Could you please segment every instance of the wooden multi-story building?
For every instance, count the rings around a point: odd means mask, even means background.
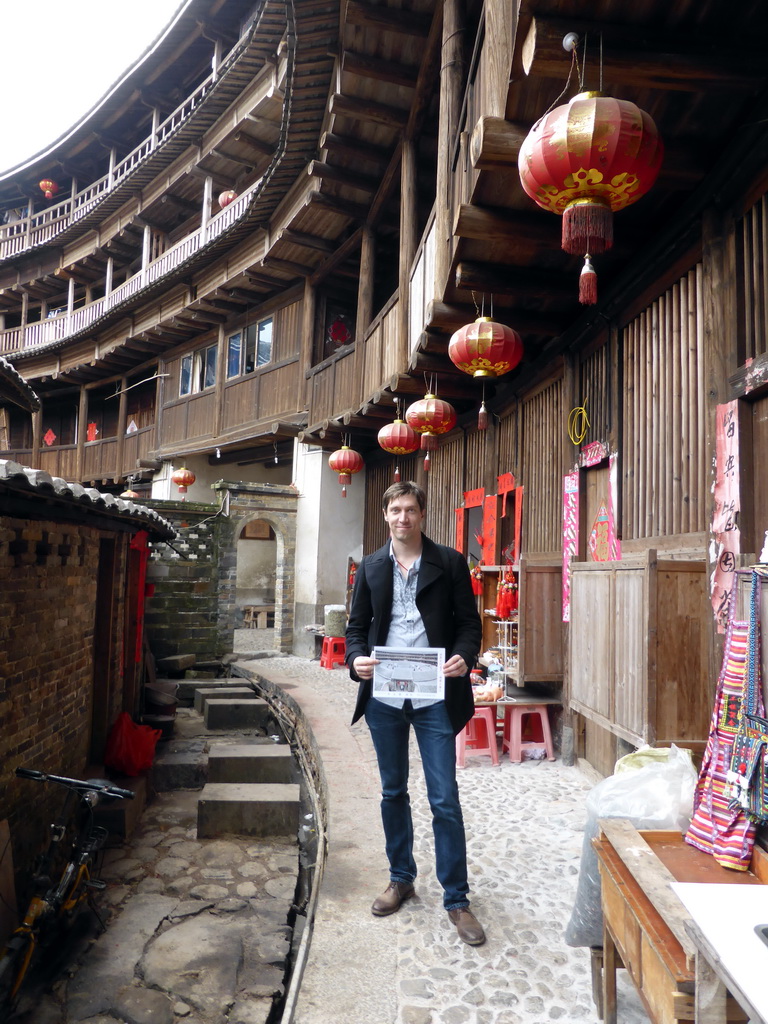
[[[187,0],[165,32],[80,124],[37,156],[0,176],[0,351],[35,388],[42,408],[0,413],[0,444],[6,457],[69,479],[170,498],[172,470],[185,463],[198,477],[189,498],[207,500],[212,482],[295,485],[296,544],[285,546],[267,488],[260,500],[293,586],[288,646],[306,651],[305,625],[319,619],[324,604],[344,599],[349,564],[384,538],[379,497],[392,478],[392,459],[377,446],[377,431],[431,386],[460,417],[425,471],[419,454],[404,458],[402,469],[429,486],[428,533],[483,562],[484,610],[491,611],[508,556],[520,589],[517,681],[562,695],[565,737],[603,773],[626,744],[673,741],[695,746],[705,741],[720,656],[723,603],[736,567],[757,559],[768,522],[763,468],[768,452],[768,203],[765,34],[768,12],[761,2],[694,4],[687,0],[486,2],[260,0],[247,12],[240,0]],[[579,305],[579,260],[561,250],[559,219],[538,208],[521,188],[516,160],[523,140],[538,117],[583,89],[599,88],[650,113],[667,148],[652,191],[616,216],[614,247],[597,261],[601,291],[596,305]],[[460,372],[446,354],[451,333],[492,306],[494,317],[521,333],[526,353],[516,370],[485,385]],[[347,439],[366,462],[344,501],[325,459]],[[490,416],[488,430],[477,430],[477,409],[484,397]],[[573,57],[561,43],[571,30],[580,38]],[[496,643],[493,615],[486,615],[486,643]]]

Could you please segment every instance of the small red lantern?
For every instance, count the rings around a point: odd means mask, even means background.
[[[360,454],[345,444],[340,449],[332,453],[328,461],[329,467],[335,472],[339,474],[339,482],[342,486],[342,497],[346,498],[346,485],[351,482],[351,475],[360,472],[364,467],[364,462]]]
[[[187,489],[195,482],[196,478],[195,474],[183,467],[174,472],[171,477],[172,482],[178,486],[179,491],[182,496],[181,500],[185,502]]]
[[[43,192],[46,199],[49,200],[53,198],[59,191],[59,187],[57,183],[50,179],[44,179],[39,182],[39,187]]]
[[[406,420],[409,426],[417,433],[421,434],[420,448],[427,453],[424,462],[424,469],[428,472],[430,460],[429,452],[435,450],[438,444],[438,436],[447,433],[455,426],[457,417],[454,409],[450,404],[428,392],[424,398],[412,404],[406,411]]]
[[[460,370],[477,378],[495,378],[507,373],[519,364],[523,356],[523,344],[519,334],[512,329],[485,316],[480,316],[473,323],[465,325],[453,334],[449,343],[448,353],[451,360]]]
[[[131,489],[127,489],[119,495],[120,498],[128,500],[133,500],[139,498],[140,496],[138,493]]]
[[[221,209],[225,208],[238,198],[238,194],[233,190],[229,189],[219,194],[218,202]]]
[[[545,115],[535,124],[521,146],[518,161],[521,184],[528,195],[543,209],[563,216],[562,247],[567,252],[587,257],[604,252],[613,245],[613,214],[640,199],[654,184],[662,162],[664,149],[653,119],[633,103],[605,96],[598,92],[584,92]],[[581,302],[597,301],[594,269],[588,263],[582,281]]]
[[[384,451],[397,456],[414,453],[419,447],[419,439],[413,429],[400,418],[396,418],[393,422],[382,427],[378,433],[378,443]],[[400,481],[400,474],[399,467],[396,463],[394,474],[395,483]]]

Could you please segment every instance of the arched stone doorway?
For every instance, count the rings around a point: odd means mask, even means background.
[[[242,625],[242,610],[245,591],[268,593],[273,588],[274,601],[254,602],[250,604],[274,604],[274,649],[286,653],[293,650],[294,610],[294,581],[297,491],[291,486],[221,482],[214,485],[216,491],[225,491],[224,502],[228,504],[228,520],[231,526],[227,540],[222,535],[220,557],[219,620],[221,629],[226,630],[231,645],[234,629]],[[252,572],[240,563],[240,544],[257,543],[257,551],[250,560]],[[253,587],[244,586],[250,575]],[[251,534],[261,534],[261,538],[251,538]],[[258,544],[265,545],[259,555]]]

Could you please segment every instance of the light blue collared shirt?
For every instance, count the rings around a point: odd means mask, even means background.
[[[416,594],[421,557],[417,559],[404,576],[390,543],[389,554],[392,562],[393,580],[393,591],[391,621],[386,640],[386,646],[400,648],[430,647],[422,619],[416,603]],[[414,708],[426,707],[439,701],[435,698],[417,698],[398,695],[374,698],[395,707],[402,707],[406,699],[410,699]]]

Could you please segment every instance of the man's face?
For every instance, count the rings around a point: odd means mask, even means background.
[[[389,527],[392,538],[406,542],[421,534],[421,525],[425,514],[414,495],[405,495],[390,502],[384,514],[385,519]]]

